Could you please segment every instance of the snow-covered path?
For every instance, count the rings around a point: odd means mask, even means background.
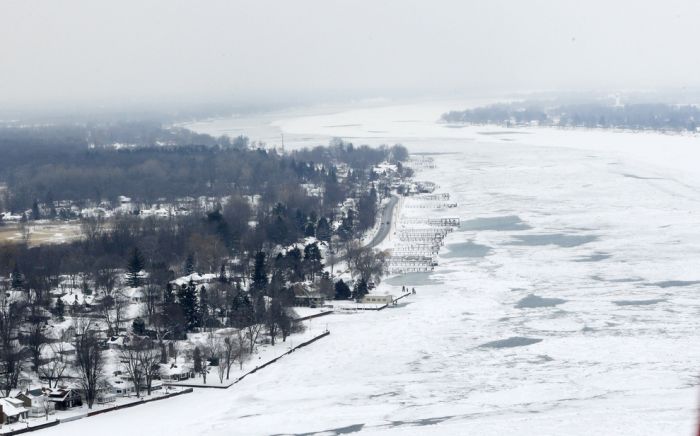
[[[473,434],[482,435],[690,435],[697,416],[700,357],[700,184],[677,178],[679,168],[621,157],[619,151],[535,146],[521,141],[484,141],[426,137],[406,140],[410,145],[431,143],[421,151],[450,152],[434,156],[437,167],[420,173],[420,178],[435,181],[460,204],[446,213],[463,218],[462,230],[450,234],[435,273],[388,279],[381,286],[396,294],[404,282],[418,290],[399,307],[379,312],[331,315],[314,320],[320,329],[328,325],[331,336],[248,378],[229,390],[205,391],[59,426],[41,433],[48,435],[264,435],[283,434],[332,435],[353,433],[389,435]],[[422,209],[404,209],[404,214],[443,214]],[[352,124],[338,115],[334,125]],[[662,156],[664,141],[656,143]]]

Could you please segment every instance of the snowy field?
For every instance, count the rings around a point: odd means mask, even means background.
[[[398,307],[377,312],[337,313],[313,321],[328,327],[332,334],[226,390],[200,390],[185,396],[62,425],[42,432],[47,435],[282,435],[336,435],[353,433],[387,435],[691,435],[697,414],[700,374],[700,173],[696,168],[700,138],[643,133],[569,131],[550,129],[451,128],[435,123],[441,113],[464,105],[428,104],[358,110],[278,120],[276,126],[293,136],[319,139],[341,135],[359,143],[404,142],[412,152],[432,152],[437,168],[419,171],[418,178],[439,183],[439,192],[449,192],[459,208],[446,210],[402,209],[406,216],[460,216],[462,228],[448,235],[435,272],[385,279],[378,291],[400,295],[401,284],[416,288],[417,294],[402,300]]]

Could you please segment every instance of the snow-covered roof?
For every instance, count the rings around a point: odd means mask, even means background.
[[[145,294],[144,291],[143,287],[137,287],[135,288],[126,288],[123,292],[123,293],[126,297],[131,299],[138,298],[143,298]]]
[[[64,304],[69,305],[76,303],[80,305],[85,304],[93,304],[95,299],[94,295],[85,295],[81,292],[73,292],[75,293],[65,295],[60,297]]]
[[[218,275],[213,273],[205,274],[194,273],[192,274],[180,277],[170,282],[170,283],[178,286],[187,285],[191,280],[196,284],[208,283],[213,281],[217,279]]]
[[[45,396],[44,395],[44,390],[41,388],[36,388],[38,389],[27,390],[19,392],[15,397],[19,397],[21,394],[22,395],[33,400],[34,399]]]
[[[2,405],[2,411],[5,415],[10,416],[15,416],[29,412],[27,408],[23,407],[23,400],[7,397],[5,398],[0,398],[0,405]]]
[[[160,364],[161,371],[161,375],[167,376],[170,375],[177,375],[184,374],[188,373],[192,371],[192,367],[190,365],[182,363],[167,363],[165,364]]]
[[[129,342],[128,338],[124,336],[113,336],[109,338],[108,338],[106,342],[108,346],[109,345],[123,346],[124,344]]]

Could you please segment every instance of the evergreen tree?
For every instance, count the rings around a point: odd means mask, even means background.
[[[333,282],[330,277],[330,275],[327,271],[322,273],[321,277],[318,284],[318,289],[321,294],[327,299],[333,299],[335,296],[335,291]]]
[[[56,302],[55,309],[55,314],[57,317],[59,321],[64,321],[65,309],[65,305],[62,299],[58,298]]]
[[[31,219],[34,220],[38,220],[42,217],[41,216],[37,199],[36,201],[35,199],[32,204],[31,213]]]
[[[195,347],[193,353],[193,367],[195,373],[198,374],[202,372],[202,356],[199,347]]]
[[[346,214],[346,215],[342,220],[340,228],[339,227],[338,232],[341,238],[346,241],[352,239],[354,234],[354,230],[355,212],[351,209],[349,209]]]
[[[248,326],[254,318],[253,311],[253,306],[247,294],[239,291],[234,297],[231,304],[231,312],[229,321],[229,325],[233,327],[240,328]]]
[[[199,314],[196,291],[196,287],[193,281],[190,281],[188,285],[182,285],[178,293],[178,302],[183,314],[185,325],[187,331],[192,331],[194,328],[199,326]]]
[[[351,291],[348,285],[341,279],[335,285],[335,300],[347,300],[351,298]]]
[[[175,303],[175,296],[172,289],[172,286],[169,282],[166,286],[165,290],[163,293],[163,312],[167,311],[167,306]]]
[[[313,222],[309,221],[306,225],[304,231],[304,235],[307,237],[314,237],[316,234],[316,229]]]
[[[285,257],[285,261],[290,274],[288,278],[292,281],[299,281],[304,279],[303,264],[303,260],[301,250],[295,246],[294,248],[288,251]]]
[[[136,246],[132,251],[127,265],[127,282],[129,286],[133,287],[137,287],[141,285],[141,280],[140,273],[144,267],[144,261],[140,251]]]
[[[318,222],[316,230],[316,236],[319,240],[329,242],[331,237],[331,231],[330,226],[326,217],[322,217]]]
[[[369,192],[361,196],[358,205],[358,226],[361,231],[367,230],[373,227],[376,221],[377,213],[377,192],[373,185]]]
[[[300,209],[296,209],[295,214],[295,218],[294,218],[296,226],[296,228],[300,230],[300,231],[304,231],[308,220],[306,216]]]
[[[256,254],[253,274],[251,286],[251,290],[259,293],[263,293],[267,287],[268,281],[266,261],[266,257],[265,253],[261,251]]]
[[[289,234],[289,229],[286,221],[284,217],[278,214],[273,220],[268,230],[268,234],[273,243],[283,245],[288,242]]]
[[[182,308],[176,301],[176,297],[171,284],[168,282],[164,291],[161,311],[163,318],[163,325],[170,331],[173,338],[182,338],[184,335],[186,327],[185,320]]]
[[[201,319],[201,323],[203,327],[207,327],[208,318],[209,314],[209,304],[206,287],[203,284],[200,289],[199,296],[199,314],[200,312],[199,318]]]
[[[46,200],[46,204],[49,208],[49,216],[51,219],[55,219],[57,215],[57,211],[55,207],[55,204],[52,191],[50,189],[47,194]]]
[[[21,273],[17,264],[16,263],[11,274],[11,287],[14,289],[18,290],[24,287],[24,277],[22,273]]]
[[[145,334],[145,330],[146,326],[144,321],[142,318],[138,317],[133,320],[132,325],[132,330],[133,334],[140,336],[142,336]]]
[[[310,280],[314,280],[317,274],[321,272],[323,267],[321,253],[317,243],[305,245],[304,252],[304,268],[310,276]]]
[[[345,198],[345,195],[342,187],[338,181],[335,167],[331,167],[325,180],[323,202],[326,210],[330,210],[333,208]]]
[[[363,278],[359,278],[361,279],[357,280],[354,286],[352,298],[358,301],[362,299],[362,297],[368,294],[368,288],[367,283]]]
[[[185,261],[184,270],[184,274],[188,276],[194,273],[195,272],[194,259],[194,255],[191,253],[189,253]]]
[[[222,263],[220,269],[219,277],[218,278],[220,283],[228,283],[228,278],[227,274],[226,267],[225,263]]]

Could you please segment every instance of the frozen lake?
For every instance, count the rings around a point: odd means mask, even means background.
[[[432,153],[437,168],[421,170],[417,177],[434,181],[460,205],[445,212],[404,208],[406,215],[460,216],[464,226],[446,237],[447,246],[434,273],[389,279],[379,286],[397,295],[402,283],[418,290],[398,308],[378,312],[318,318],[318,329],[328,326],[332,335],[224,391],[205,391],[59,426],[44,434],[154,435],[323,435],[360,434],[592,435],[596,434],[690,435],[697,417],[700,351],[700,179],[688,161],[700,146],[698,138],[647,134],[529,129],[517,135],[497,129],[475,128],[450,129],[434,123],[442,112],[462,106],[429,105],[353,110],[275,120],[287,137],[305,138],[289,147],[335,136],[352,137],[355,143],[403,142],[413,151]]]

